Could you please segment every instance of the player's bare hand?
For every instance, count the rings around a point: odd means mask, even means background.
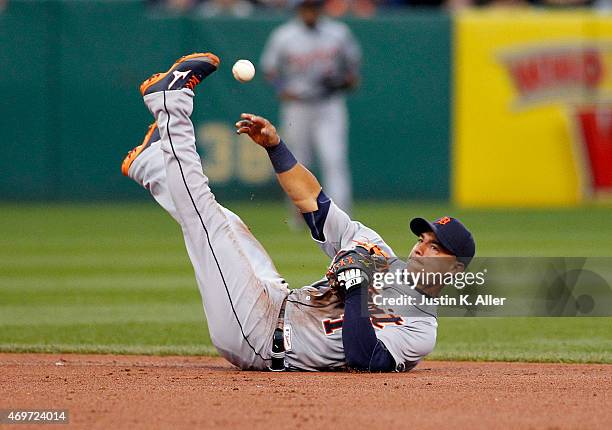
[[[260,116],[247,113],[243,113],[240,120],[235,124],[237,134],[247,134],[254,142],[263,147],[266,148],[278,145],[280,141],[280,138],[274,126],[266,119]]]

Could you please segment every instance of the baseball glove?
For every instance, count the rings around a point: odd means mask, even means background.
[[[388,255],[376,245],[363,242],[357,242],[357,246],[353,249],[349,250],[342,250],[337,253],[327,271],[326,276],[331,287],[340,293],[344,293],[354,287],[360,287],[365,284],[369,286],[373,278],[375,272],[387,270],[388,266]]]

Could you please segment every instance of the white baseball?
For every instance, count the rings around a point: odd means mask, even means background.
[[[240,59],[233,65],[232,70],[233,75],[236,80],[243,83],[252,80],[255,74],[255,68],[251,61],[244,59]]]

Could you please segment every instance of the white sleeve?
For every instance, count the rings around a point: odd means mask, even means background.
[[[358,75],[360,74],[360,69],[362,58],[362,53],[361,48],[358,42],[354,36],[347,27],[347,31],[345,35],[345,42],[343,45],[343,51],[348,71]]]
[[[403,325],[399,326],[388,326],[376,333],[378,339],[382,342],[393,357],[396,364],[396,371],[400,372],[409,370],[415,366],[420,360],[433,351],[436,342],[437,322],[435,318],[422,318],[407,322]]]
[[[283,37],[281,31],[275,30],[266,43],[260,61],[260,65],[265,74],[279,74],[281,66],[282,42]]]
[[[332,201],[330,206],[324,223],[323,230],[324,241],[315,240],[326,254],[332,259],[339,250],[353,248],[357,242],[365,242],[375,244],[391,256],[395,256],[391,248],[387,245],[379,234],[373,230],[357,221],[354,221]]]

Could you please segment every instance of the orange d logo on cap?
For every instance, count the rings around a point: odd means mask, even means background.
[[[438,219],[440,220],[435,221],[435,224],[444,225],[448,224],[452,220],[450,217],[446,216],[445,217]]]

